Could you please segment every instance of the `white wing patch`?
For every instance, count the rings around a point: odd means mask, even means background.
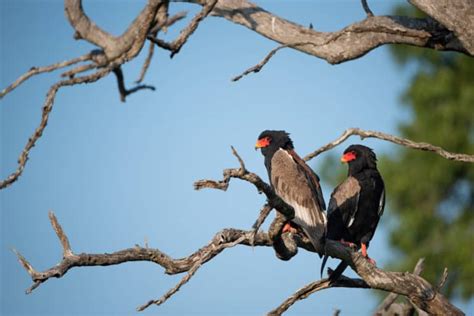
[[[355,209],[350,218],[347,227],[350,227],[353,223],[355,219],[358,209],[360,194],[357,194]]]
[[[379,205],[378,212],[379,217],[382,216],[384,210],[385,202],[385,188],[382,192],[381,197],[379,201]]]

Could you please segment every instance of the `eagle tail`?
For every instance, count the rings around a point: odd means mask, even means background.
[[[321,278],[322,278],[324,270],[324,268],[328,259],[329,256],[327,255],[325,255],[322,261],[320,272],[320,274]]]
[[[348,265],[345,261],[341,261],[335,270],[331,273],[329,277],[330,283],[332,283],[336,282],[348,266]]]

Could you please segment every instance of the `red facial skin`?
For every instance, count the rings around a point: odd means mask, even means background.
[[[262,148],[266,147],[270,145],[270,139],[271,141],[270,137],[265,137],[263,138],[258,140],[255,146],[256,149],[261,148]]]
[[[356,155],[354,151],[350,151],[352,152],[349,152],[345,154],[341,157],[341,162],[346,163],[350,162],[351,161],[356,159]]]

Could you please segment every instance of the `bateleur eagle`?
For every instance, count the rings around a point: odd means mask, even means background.
[[[261,133],[256,144],[256,149],[260,149],[265,159],[264,161],[268,174],[270,182],[276,194],[285,202],[294,208],[295,212],[295,217],[284,227],[283,231],[292,230],[295,226],[301,228],[311,242],[316,251],[321,253],[323,248],[326,224],[325,204],[319,182],[319,178],[304,161],[295,153],[292,141],[289,136],[289,134],[284,131],[267,130]]]
[[[328,212],[327,239],[341,241],[343,244],[361,249],[363,255],[374,264],[376,263],[367,256],[367,249],[376,229],[379,220],[383,213],[385,204],[385,195],[384,182],[377,168],[376,162],[377,162],[376,156],[372,149],[362,145],[351,145],[344,152],[340,162],[348,163],[348,177],[339,185],[334,190],[331,196],[328,208]],[[337,280],[347,266],[343,260],[329,278],[333,281]],[[323,260],[321,270],[322,275],[328,255],[326,255]]]

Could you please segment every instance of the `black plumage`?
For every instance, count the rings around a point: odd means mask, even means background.
[[[316,251],[320,252],[322,251],[326,225],[325,204],[319,182],[319,178],[304,161],[296,153],[288,133],[284,131],[274,131],[268,130],[261,133],[256,144],[256,148],[260,148],[262,153],[265,158],[265,164],[269,177],[270,182],[275,192],[281,199],[294,208],[295,212],[295,216],[291,223],[296,224],[292,226],[300,227],[310,240]]]
[[[363,255],[373,263],[376,263],[367,256],[367,249],[376,229],[379,220],[383,213],[385,202],[385,193],[384,182],[377,168],[377,161],[375,153],[368,147],[361,145],[351,145],[344,152],[341,161],[348,163],[348,177],[339,185],[334,190],[331,196],[328,208],[328,214],[327,239],[340,241],[344,244],[361,248]],[[341,275],[347,266],[346,262],[341,262],[334,272],[331,274],[330,279],[334,281]],[[323,273],[324,267],[327,260],[327,254],[322,262],[321,273]]]

